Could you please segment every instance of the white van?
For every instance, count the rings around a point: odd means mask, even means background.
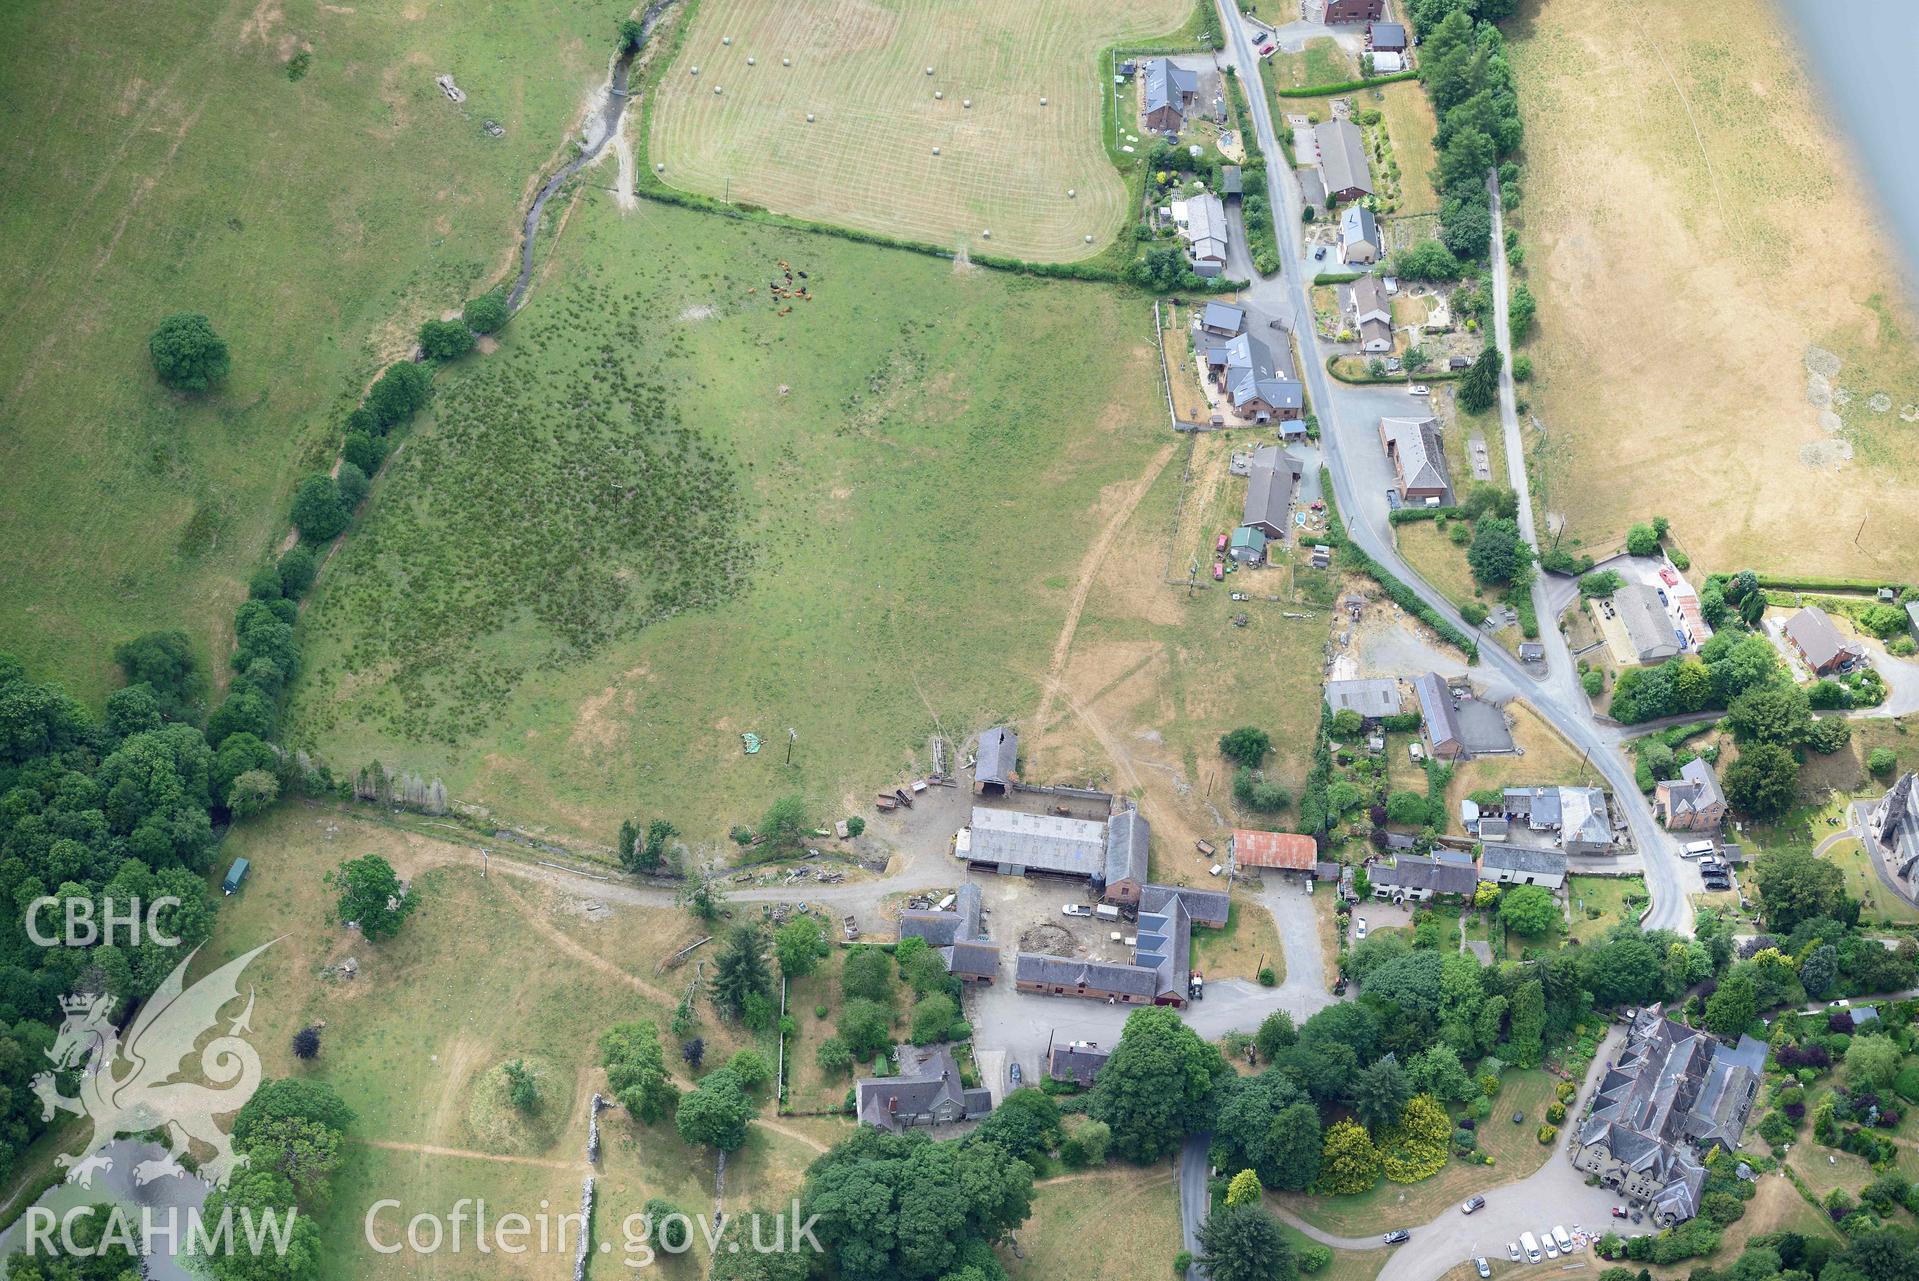
[[[1716,854],[1716,843],[1710,839],[1687,843],[1682,850],[1682,857],[1689,859],[1699,858]]]
[[[1538,1265],[1542,1260],[1542,1255],[1537,1241],[1530,1232],[1523,1232],[1520,1238],[1520,1244],[1529,1262]]]
[[[1573,1249],[1573,1242],[1565,1227],[1556,1224],[1552,1230],[1552,1234],[1562,1254],[1570,1254]]]

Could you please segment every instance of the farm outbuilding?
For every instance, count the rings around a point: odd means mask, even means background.
[[[1403,709],[1398,681],[1389,677],[1328,681],[1324,688],[1326,703],[1335,712],[1350,710],[1369,720],[1399,715]]]
[[[998,726],[984,732],[981,736],[975,762],[975,793],[990,795],[1002,795],[1009,791],[1016,780],[1018,741],[1016,734],[1008,726]]]
[[[1235,870],[1258,868],[1311,875],[1318,859],[1317,844],[1313,837],[1302,834],[1235,829],[1229,839],[1230,857]]]

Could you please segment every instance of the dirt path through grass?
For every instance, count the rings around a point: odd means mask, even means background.
[[[1075,633],[1093,584],[1120,531],[1174,454],[1176,446],[1170,442],[1154,454],[1142,475],[1126,488],[1105,524],[1082,560],[1075,581],[1069,606],[1054,647],[1043,685],[1042,700],[1033,724],[1042,728],[1050,718],[1055,697],[1063,693],[1062,678]],[[1116,762],[1130,774],[1124,755],[1080,708],[1075,708]]]
[[[477,1160],[575,1172],[587,1168],[584,1162],[493,1153],[437,1145],[385,1140],[359,1140],[362,1146],[384,1150],[430,1156]]]

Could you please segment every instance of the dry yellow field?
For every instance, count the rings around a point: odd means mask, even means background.
[[[1058,0],[1043,6],[1004,0],[706,0],[657,90],[648,144],[650,163],[664,164],[661,180],[685,190],[762,205],[778,212],[948,246],[1054,262],[1088,257],[1109,243],[1126,217],[1124,184],[1102,147],[1100,51],[1113,43],[1172,31],[1192,10],[1187,0]]]
[[[1835,127],[1828,122],[1777,14],[1759,0],[1654,7],[1623,0],[1554,0],[1514,25],[1512,49],[1526,127],[1525,201],[1520,211],[1530,284],[1539,299],[1533,405],[1544,426],[1542,507],[1567,516],[1572,535],[1595,547],[1615,541],[1630,522],[1663,512],[1710,569],[1757,566],[1811,573],[1868,574],[1906,566],[1919,528],[1914,441],[1919,439],[1919,370],[1891,243]]]

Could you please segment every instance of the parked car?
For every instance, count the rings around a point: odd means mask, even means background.
[[[1540,1244],[1547,1259],[1555,1259],[1559,1257],[1560,1252],[1550,1232],[1546,1231],[1541,1234]]]
[[[1322,245],[1315,248],[1314,257],[1316,261],[1324,260],[1326,253],[1326,247]]]
[[[1354,916],[1354,943],[1364,941],[1367,936],[1368,928],[1367,923],[1364,917]]]
[[[1461,1204],[1462,1213],[1469,1215],[1482,1208],[1486,1205],[1486,1198],[1482,1195],[1475,1195]]]
[[[1089,917],[1093,914],[1091,908],[1082,904],[1067,903],[1061,909],[1063,915],[1070,917]]]
[[[1022,1069],[1020,1064],[1016,1061],[1009,1064],[1009,1079],[1012,1085],[1017,1088],[1022,1084]]]
[[[1405,1229],[1397,1229],[1383,1234],[1383,1243],[1389,1245],[1394,1245],[1402,1243],[1408,1240],[1411,1233]]]
[[[1527,1259],[1530,1263],[1537,1264],[1541,1262],[1542,1256],[1538,1244],[1530,1232],[1526,1232],[1521,1234],[1520,1243],[1524,1250]]]
[[[1386,496],[1390,509],[1397,509],[1403,506],[1399,492],[1396,487],[1389,487],[1386,491]]]
[[[1562,1254],[1569,1254],[1573,1252],[1573,1240],[1563,1225],[1555,1225],[1552,1231],[1552,1235],[1559,1247]]]
[[[1628,1212],[1624,1206],[1613,1206],[1610,1212],[1612,1217],[1618,1219],[1624,1219],[1628,1217]]]
[[[1474,1262],[1478,1276],[1483,1279],[1491,1277],[1491,1269],[1488,1260],[1482,1256],[1475,1256]]]
[[[1522,1261],[1522,1255],[1520,1247],[1517,1242],[1509,1242],[1508,1247],[1509,1260],[1516,1263]]]
[[[1430,389],[1427,385],[1419,384],[1414,384],[1409,389],[1409,395],[1425,397],[1430,395]]]

